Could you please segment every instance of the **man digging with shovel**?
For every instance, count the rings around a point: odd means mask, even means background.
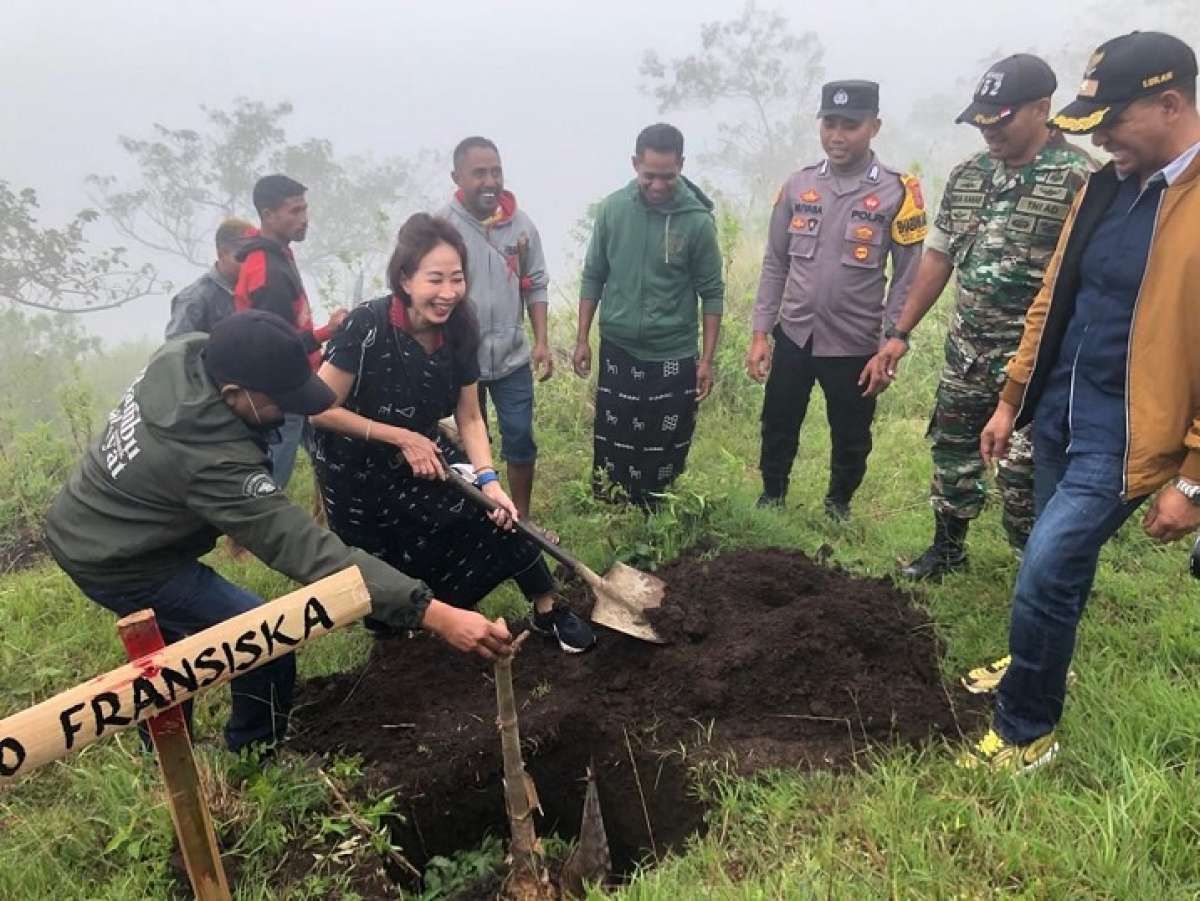
[[[260,605],[262,599],[226,580],[198,561],[224,532],[272,568],[303,584],[358,565],[372,596],[372,617],[399,628],[425,628],[458,649],[491,660],[510,653],[511,637],[505,623],[437,601],[428,587],[358,549],[348,547],[285,497],[271,475],[266,453],[267,434],[281,424],[285,413],[313,416],[334,404],[334,393],[312,373],[305,349],[292,325],[271,313],[250,310],[218,322],[210,336],[198,334],[164,344],[120,401],[99,441],[92,446],[52,506],[46,522],[47,545],[56,560],[89,598],[120,616],[152,608],[167,642],[174,642]],[[295,677],[295,657],[287,654],[232,681],[232,710],[224,735],[231,751],[279,742],[286,734]]]

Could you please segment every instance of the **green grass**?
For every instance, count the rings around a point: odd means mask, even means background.
[[[883,754],[861,772],[841,775],[776,772],[752,781],[719,778],[704,790],[713,802],[709,832],[683,853],[639,874],[621,894],[630,898],[1195,898],[1200,892],[1200,693],[1195,685],[1200,656],[1199,584],[1187,578],[1183,545],[1158,547],[1146,539],[1134,521],[1106,548],[1078,645],[1077,673],[1061,732],[1064,752],[1052,767],[1020,779],[956,770],[949,747]],[[780,545],[813,552],[828,544],[833,561],[863,575],[885,575],[928,543],[932,520],[926,501],[930,464],[923,434],[941,359],[936,326],[925,327],[897,385],[881,401],[869,473],[846,526],[831,525],[821,513],[829,452],[822,400],[813,398],[786,511],[755,511],[758,414],[762,389],[747,381],[741,366],[753,265],[735,264],[717,391],[703,410],[689,467],[663,511],[652,518],[599,506],[589,498],[590,410],[587,386],[565,370],[539,390],[540,467],[535,510],[582,558],[599,567],[618,557],[653,566],[701,538],[723,547]],[[45,769],[0,797],[0,897],[141,899],[177,892],[165,862],[172,840],[156,771],[128,733]],[[284,766],[232,788],[237,762],[210,746],[202,751],[218,823],[238,832],[239,898],[347,898],[350,866],[328,858],[303,882],[285,880],[286,856],[326,853],[332,839],[352,831],[323,784],[309,773]],[[0,717],[117,664],[121,657],[111,617],[90,604],[50,565],[0,580]],[[971,569],[919,594],[946,643],[946,676],[1004,652],[1013,563],[993,504],[971,530]],[[301,678],[352,668],[364,659],[367,640],[358,629],[324,638],[300,652]],[[218,568],[265,597],[285,592],[287,581],[255,564],[232,564],[218,553]],[[498,857],[493,846],[438,865],[443,886]],[[202,734],[217,735],[224,713],[224,692],[206,696],[197,711]],[[523,602],[506,586],[487,602],[492,613],[517,611]],[[566,348],[571,323],[565,315],[555,322],[559,348]],[[352,858],[360,868],[376,860],[365,842]],[[355,784],[353,764],[338,768],[339,782]],[[383,800],[359,796],[362,811]]]

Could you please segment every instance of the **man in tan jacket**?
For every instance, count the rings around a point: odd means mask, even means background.
[[[1058,749],[1054,731],[1061,716],[1077,626],[1094,580],[1101,547],[1149,496],[1157,492],[1142,522],[1148,535],[1163,542],[1179,539],[1200,526],[1200,295],[1200,242],[1200,115],[1196,107],[1197,56],[1184,42],[1163,33],[1134,32],[1103,43],[1090,58],[1077,98],[1051,121],[1065,133],[1093,135],[1093,143],[1113,158],[1078,195],[1041,290],[1028,313],[1019,350],[1007,367],[1007,381],[995,412],[980,438],[985,462],[1002,458],[1014,428],[1034,420],[1035,522],[1014,589],[1008,657],[969,673],[963,683],[974,693],[996,692],[993,727],[962,762],[1021,771],[1049,762]]]

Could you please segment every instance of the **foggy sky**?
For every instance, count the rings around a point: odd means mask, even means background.
[[[6,0],[0,9],[0,178],[40,192],[43,224],[58,224],[88,202],[83,179],[89,173],[129,174],[115,139],[119,133],[145,137],[154,121],[173,127],[201,125],[200,103],[223,109],[238,95],[270,102],[290,100],[296,107],[287,127],[290,139],[331,138],[339,154],[414,155],[424,147],[448,152],[459,138],[477,132],[493,138],[500,146],[508,184],[542,231],[553,276],[567,277],[568,230],[591,202],[629,179],[632,142],[640,127],[664,117],[682,126],[688,141],[689,174],[697,178],[696,157],[713,138],[712,120],[700,111],[660,116],[652,100],[638,92],[637,66],[646,48],[671,58],[697,49],[700,22],[735,17],[741,0],[608,0],[583,3],[549,0],[426,2],[347,0],[337,3],[111,0],[101,3]],[[1016,51],[1049,51],[1077,43],[1080,32],[1108,37],[1138,27],[1181,31],[1152,8],[1132,4],[1099,22],[1086,15],[1095,0],[1028,1],[983,4],[949,0],[759,3],[785,10],[797,31],[813,30],[822,38],[827,78],[870,78],[881,82],[884,128],[875,146],[887,160],[889,127],[899,127],[915,99],[957,90],[965,107],[971,87],[989,60]],[[161,334],[169,304],[161,295],[84,318],[90,329],[107,338]],[[1087,52],[1060,68],[1057,104],[1070,99]],[[195,274],[175,267],[168,275],[186,284]],[[945,140],[965,142],[947,120]]]

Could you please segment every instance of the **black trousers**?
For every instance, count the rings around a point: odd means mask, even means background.
[[[778,497],[786,493],[790,471],[797,452],[799,432],[806,415],[813,385],[818,382],[825,396],[832,443],[828,497],[839,502],[848,502],[861,483],[872,446],[871,426],[876,406],[875,398],[864,398],[857,379],[870,356],[836,357],[813,357],[810,340],[804,347],[796,346],[777,325],[773,332],[775,345],[761,417],[761,445],[760,465],[765,493]]]

